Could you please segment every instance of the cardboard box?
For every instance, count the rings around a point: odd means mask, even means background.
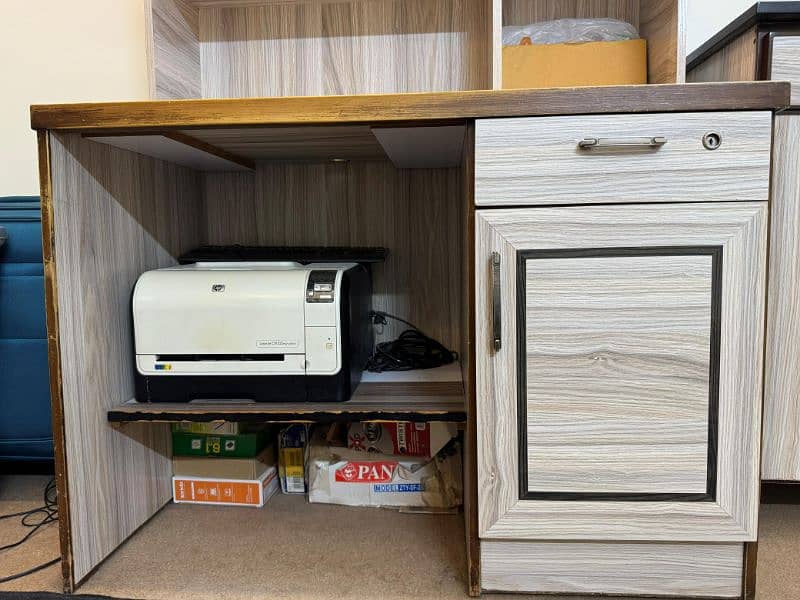
[[[172,423],[172,432],[199,433],[234,435],[240,433],[239,428],[239,423],[234,422],[217,421],[205,423],[186,422]]]
[[[240,433],[236,435],[224,435],[200,433],[172,432],[172,450],[173,456],[211,456],[252,458],[258,455],[269,443],[269,434],[267,428],[258,431],[249,433]]]
[[[194,457],[190,456],[173,456],[173,475],[177,476],[253,480],[258,479],[271,467],[275,467],[275,459],[274,446],[270,445],[261,452],[257,457],[249,458]]]
[[[647,84],[647,45],[644,39],[622,41],[508,46],[503,47],[503,88],[542,88]]]
[[[426,423],[390,422],[388,423],[353,423],[348,428],[348,448],[354,450],[399,455],[429,457],[435,456],[447,443],[457,435],[457,426],[452,423]]]
[[[262,507],[266,502],[278,489],[278,481],[277,470],[273,465],[260,478],[253,480],[246,480],[177,476],[173,476],[173,495],[175,503],[184,503]]]
[[[278,438],[279,472],[281,487],[283,493],[291,494],[295,493],[304,494],[306,490],[305,467],[305,454],[308,436],[308,428],[304,425],[292,425],[280,431]]]
[[[345,448],[331,447],[316,438],[310,445],[308,462],[309,480],[309,502],[378,507],[453,508],[462,504],[462,474],[460,444],[455,444],[433,458],[400,457],[352,450]]]

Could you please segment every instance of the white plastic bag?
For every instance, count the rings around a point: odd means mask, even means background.
[[[633,25],[616,19],[561,19],[552,21],[541,22],[523,26],[509,26],[503,27],[503,46],[518,46],[525,37],[529,37],[534,44],[578,43],[604,41],[621,41],[639,38],[639,33]]]

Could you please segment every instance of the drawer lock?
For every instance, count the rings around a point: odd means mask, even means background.
[[[703,136],[702,141],[704,148],[712,151],[717,149],[721,146],[722,142],[722,137],[720,133],[716,132],[708,132]]]

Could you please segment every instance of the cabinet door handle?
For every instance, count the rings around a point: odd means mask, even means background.
[[[579,149],[605,148],[626,147],[633,147],[656,148],[664,146],[668,141],[666,137],[662,136],[654,136],[652,137],[630,137],[610,138],[588,137],[578,142]]]
[[[500,252],[492,252],[491,259],[492,286],[493,304],[493,312],[492,316],[493,328],[493,349],[498,352],[501,348],[502,323],[501,316],[501,278],[500,274],[501,260]]]

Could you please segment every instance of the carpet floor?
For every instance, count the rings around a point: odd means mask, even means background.
[[[358,599],[383,600],[465,600],[463,564],[463,529],[460,515],[411,515],[388,511],[305,504],[301,498],[277,495],[264,510],[225,507],[169,505],[103,563],[72,598],[89,600],[108,597],[141,600],[271,599],[306,600]],[[762,504],[758,564],[758,600],[794,600],[800,597],[800,504]],[[36,532],[25,545],[0,554],[0,577],[32,567],[58,555],[57,524],[51,524]],[[42,504],[42,492],[49,476],[0,476],[0,515],[28,509]],[[59,599],[62,581],[58,564],[26,577],[0,585],[0,600]],[[28,532],[15,519],[0,521],[0,546],[12,542]],[[485,595],[488,600],[539,598],[535,596],[509,595]],[[359,569],[353,570],[351,550],[360,553]],[[248,518],[232,518],[232,511],[246,511]],[[214,566],[208,569],[187,568],[187,564]],[[386,536],[375,536],[374,531],[386,531]],[[557,596],[547,595],[545,600],[558,600]]]

